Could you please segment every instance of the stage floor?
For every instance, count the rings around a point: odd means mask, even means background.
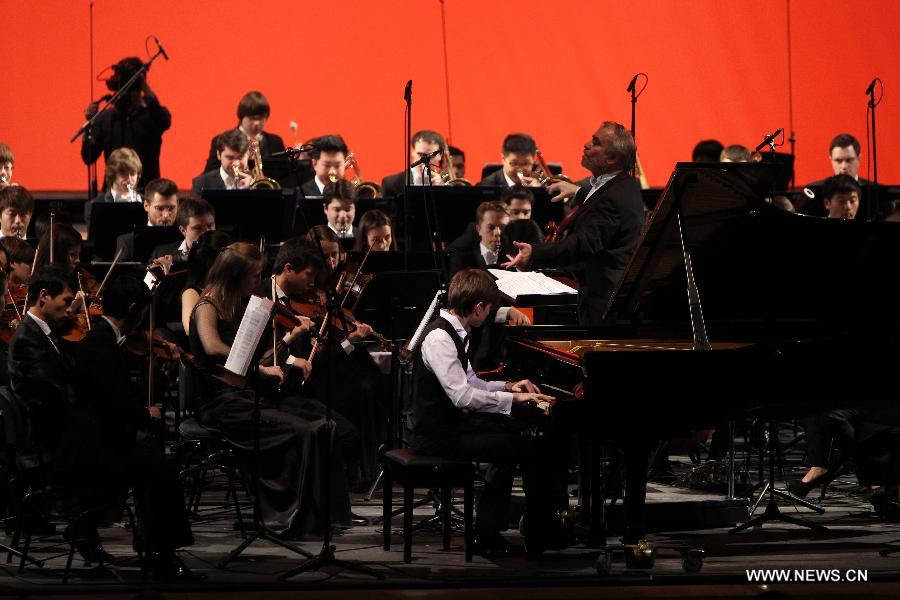
[[[215,597],[287,597],[278,592],[301,589],[318,590],[317,597],[330,597],[326,590],[345,596],[376,598],[403,596],[456,597],[463,591],[477,597],[570,598],[596,596],[601,586],[605,597],[751,597],[779,586],[748,582],[747,569],[829,570],[828,583],[782,584],[792,597],[826,597],[833,594],[897,596],[900,579],[900,557],[881,557],[878,551],[893,543],[900,544],[900,524],[883,524],[871,511],[848,476],[830,489],[823,516],[781,505],[785,513],[801,515],[830,528],[822,535],[796,527],[774,524],[730,536],[726,527],[654,534],[649,537],[654,543],[682,542],[705,550],[704,565],[699,573],[684,573],[678,552],[660,549],[653,571],[627,571],[618,556],[608,577],[598,577],[594,566],[598,551],[580,547],[549,553],[540,562],[518,557],[490,560],[476,556],[468,565],[463,559],[461,532],[454,533],[452,550],[443,552],[438,534],[422,531],[414,537],[412,564],[402,561],[402,538],[395,534],[391,552],[383,551],[380,525],[359,526],[333,538],[337,558],[363,563],[384,575],[384,581],[333,569],[300,575],[283,584],[276,581],[278,575],[300,564],[303,560],[266,541],[257,541],[223,571],[215,565],[241,541],[232,514],[209,515],[194,523],[196,544],[181,554],[192,570],[208,575],[208,582],[195,586],[157,586],[143,581],[130,541],[130,532],[119,526],[101,530],[105,548],[121,561],[104,572],[76,559],[72,581],[64,587],[60,581],[65,558],[52,559],[41,569],[29,565],[23,574],[16,573],[15,565],[2,564],[0,594],[28,594],[32,598],[61,593],[130,598],[135,591],[152,587],[166,592],[165,598],[178,598],[191,591],[215,592]],[[649,503],[720,500],[721,496],[653,483],[648,492]],[[381,514],[380,496],[366,503],[361,495],[354,496],[355,513],[374,518]],[[868,583],[834,583],[835,572],[843,579],[849,570],[864,572]],[[320,539],[297,542],[306,552],[317,553],[321,547]],[[204,496],[203,513],[214,509],[213,502],[223,496],[215,491]],[[513,528],[506,534],[514,543],[522,540]],[[430,509],[416,510],[417,518],[431,514]]]

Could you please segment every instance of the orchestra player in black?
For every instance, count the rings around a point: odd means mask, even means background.
[[[264,95],[257,91],[252,91],[245,94],[241,99],[237,107],[238,124],[236,128],[244,134],[247,139],[253,137],[259,142],[260,153],[264,163],[275,152],[282,152],[286,149],[282,138],[277,135],[263,130],[270,115],[270,106]],[[210,148],[207,160],[204,166],[203,173],[217,170],[220,165],[218,154],[221,150],[218,144],[218,135],[211,139]]]
[[[572,210],[559,225],[558,240],[538,246],[520,242],[514,242],[520,253],[502,265],[507,268],[542,267],[559,267],[571,270],[579,284],[578,305],[579,322],[583,325],[596,325],[600,323],[612,293],[639,242],[644,222],[644,208],[639,183],[628,173],[635,161],[636,148],[631,134],[620,124],[605,121],[584,146],[582,164],[593,173],[592,184],[589,190],[567,182],[557,182],[548,187],[554,199],[571,198]]]
[[[527,504],[526,544],[529,554],[539,555],[544,549],[556,546],[560,540],[551,523],[552,511],[564,507],[566,464],[559,440],[552,432],[538,438],[523,436],[509,416],[513,404],[550,400],[528,379],[515,382],[484,381],[474,374],[465,349],[471,329],[483,326],[500,299],[500,294],[492,278],[485,271],[466,269],[457,273],[450,283],[447,300],[448,307],[427,328],[414,357],[414,393],[408,423],[412,448],[420,454],[453,458],[466,458],[489,464],[476,516],[475,530],[478,552],[489,555],[503,554],[516,551],[500,534],[509,520],[508,511],[515,464],[521,464]]]

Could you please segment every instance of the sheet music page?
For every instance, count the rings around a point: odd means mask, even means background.
[[[255,295],[252,295],[242,319],[224,367],[226,370],[241,376],[245,376],[260,340],[271,316],[274,305],[272,300]]]
[[[576,290],[539,272],[510,272],[506,271],[502,277],[498,277],[497,285],[501,292],[515,300],[520,295],[545,295],[578,294]],[[490,270],[493,275],[494,270]]]

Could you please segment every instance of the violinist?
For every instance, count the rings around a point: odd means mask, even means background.
[[[5,251],[8,262],[6,270],[8,274],[8,282],[11,289],[27,291],[27,286],[31,276],[32,265],[34,261],[35,249],[28,243],[16,237],[5,237],[0,239],[0,245]]]
[[[397,250],[396,240],[393,236],[393,230],[390,217],[379,209],[372,209],[363,214],[358,225],[354,251],[361,252],[367,252],[371,248],[372,252],[390,251]]]
[[[187,257],[188,273],[188,278],[181,295],[182,322],[185,334],[189,331],[191,314],[200,297],[205,284],[206,277],[209,270],[221,251],[232,242],[231,237],[225,232],[210,230],[199,237],[196,243],[192,245]]]
[[[180,202],[175,219],[175,223],[184,237],[182,241],[158,246],[152,250],[151,258],[154,259],[168,255],[173,263],[186,261],[191,247],[205,232],[215,229],[215,210],[210,203],[202,199],[187,198]]]
[[[184,493],[176,468],[166,461],[162,444],[153,433],[162,417],[158,406],[148,406],[148,399],[132,386],[128,373],[127,352],[122,345],[126,336],[137,331],[150,303],[150,292],[138,276],[124,272],[111,278],[104,289],[104,314],[94,320],[92,328],[76,348],[76,388],[79,412],[88,414],[91,425],[74,428],[70,435],[78,442],[83,459],[66,471],[72,481],[112,501],[127,494],[128,488],[133,486],[139,529],[155,580],[196,581],[200,578],[189,571],[175,554],[176,549],[194,543],[184,502]],[[93,529],[89,533],[95,537],[97,523],[86,525]]]
[[[346,259],[346,253],[343,249],[340,239],[334,231],[325,225],[316,225],[307,234],[307,239],[315,244],[318,243],[321,249],[321,253],[324,258],[326,270],[321,274],[323,278],[329,278],[339,271],[339,267]]]
[[[80,258],[83,241],[81,235],[70,225],[61,222],[55,226],[55,232],[53,236],[53,265],[61,267],[70,277],[76,278],[80,275],[82,280],[81,287],[87,295],[95,295],[100,286],[96,280],[80,263]],[[35,262],[35,271],[39,271],[51,264],[51,232],[49,227],[41,237],[37,250],[37,258]],[[73,284],[75,291],[80,290],[77,281]]]
[[[34,209],[34,201],[30,193],[23,186],[15,185],[0,189],[0,237],[17,237],[25,239]]]
[[[244,302],[259,286],[264,259],[256,245],[239,242],[224,248],[210,268],[202,294],[192,314],[189,329],[190,349],[196,358],[196,381],[200,394],[197,418],[202,424],[219,430],[236,446],[249,453],[254,447],[254,409],[256,402],[256,385],[265,380],[279,382],[283,380],[282,361],[277,366],[252,362],[247,387],[239,387],[220,378],[222,367],[228,356],[244,311]],[[285,537],[301,536],[320,525],[320,508],[312,499],[323,468],[334,469],[331,514],[339,521],[349,523],[349,498],[342,475],[343,466],[338,453],[327,468],[310,449],[320,448],[320,435],[331,435],[321,419],[309,420],[276,408],[266,398],[262,398],[258,433],[260,454],[255,462],[260,466],[258,495],[264,523],[272,532]],[[301,323],[281,338],[281,345],[290,347],[296,337],[310,332],[310,319],[301,319]]]

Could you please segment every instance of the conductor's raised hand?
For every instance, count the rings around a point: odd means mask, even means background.
[[[518,268],[523,269],[527,267],[530,261],[532,253],[532,245],[527,243],[514,241],[513,244],[518,250],[518,254],[514,257],[508,254],[509,261],[500,265],[502,267],[507,269]]]
[[[573,183],[562,181],[557,181],[547,186],[547,189],[550,195],[550,201],[555,202],[567,200],[573,198],[580,188],[579,186]]]

